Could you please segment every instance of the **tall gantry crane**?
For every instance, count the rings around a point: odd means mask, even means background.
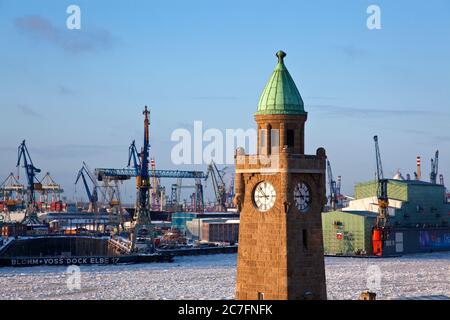
[[[433,159],[431,159],[431,165],[430,182],[434,184],[437,184],[438,170],[439,153],[438,149],[435,153],[435,158]]]
[[[18,149],[18,158],[17,165],[18,169],[21,165],[25,170],[27,178],[28,183],[27,192],[27,205],[24,218],[22,223],[29,225],[41,224],[38,218],[37,213],[37,208],[36,204],[35,191],[39,191],[42,190],[42,186],[40,182],[35,176],[42,171],[35,167],[29,153],[25,139],[19,146]]]
[[[57,211],[62,211],[62,205],[61,196],[64,191],[59,184],[57,184],[51,176],[48,171],[41,181],[42,187],[42,191],[41,195],[42,197],[41,201],[48,207],[46,209]]]
[[[138,152],[135,144],[135,140],[133,140],[129,148],[128,167],[128,168],[132,167],[135,171],[136,176],[138,176],[139,172],[139,168],[140,164],[138,163],[138,159],[140,160],[139,152]]]
[[[234,208],[234,204],[235,192],[235,179],[233,176],[232,179],[231,179],[227,194],[227,207],[230,208]]]
[[[376,173],[377,185],[378,212],[375,225],[373,231],[372,238],[374,250],[374,255],[382,255],[382,250],[384,239],[386,238],[385,229],[387,221],[389,216],[388,212],[389,202],[387,189],[388,185],[388,179],[385,179],[383,171],[381,157],[378,140],[378,136],[374,136],[376,159],[376,165],[377,169]]]
[[[178,173],[174,172],[175,176],[172,177],[177,179],[177,183],[172,185],[170,202],[173,210],[179,210],[180,204],[182,207],[181,198],[181,193],[182,189],[194,189],[194,192],[190,195],[191,205],[188,209],[199,213],[204,212],[205,208],[204,199],[203,187],[202,182],[202,178],[206,179],[206,175],[202,172],[197,172],[179,171]],[[196,181],[194,185],[182,185],[183,178],[187,178],[192,178]],[[154,174],[157,176],[159,174]]]
[[[335,211],[337,208],[337,200],[338,202],[337,196],[338,198],[337,184],[335,180],[333,179],[333,175],[331,166],[330,161],[327,160],[327,171],[329,184],[330,196],[330,205],[332,210]]]
[[[342,205],[342,196],[341,192],[342,180],[342,176],[339,175],[337,178],[336,190],[337,202],[338,204]]]
[[[132,234],[132,250],[135,250],[138,237],[142,239],[150,239],[148,240],[144,240],[147,247],[153,246],[153,229],[151,223],[150,198],[150,191],[151,187],[149,169],[150,164],[149,155],[150,145],[149,140],[150,112],[146,105],[143,112],[144,118],[144,143],[140,153],[138,155],[140,160],[139,163],[135,157],[136,154],[132,155],[135,167],[138,166],[136,179],[137,191],[137,198],[136,213],[137,217],[134,226],[134,230]],[[135,146],[133,152],[137,151]]]
[[[10,174],[4,181],[0,186],[0,192],[2,193],[2,197],[0,200],[3,201],[6,207],[10,207],[14,208],[23,204],[24,195],[26,190],[24,185],[20,183],[14,174],[10,172]]]
[[[88,199],[89,203],[89,207],[88,211],[91,212],[97,212],[98,208],[98,192],[99,186],[98,186],[94,176],[90,171],[88,167],[84,161],[82,167],[79,171],[75,182],[75,186],[79,181],[81,177]],[[88,180],[93,184],[92,191],[91,190],[90,186],[89,188]]]
[[[224,181],[225,169],[221,170],[218,169],[214,161],[212,161],[208,167],[207,174],[205,180],[206,181],[210,176],[212,181],[216,199],[216,204],[225,212],[227,212],[227,194],[226,185]]]
[[[160,179],[155,175],[156,171],[156,162],[154,158],[152,158],[151,161],[151,165],[152,179],[153,181],[151,191],[151,206],[152,210],[159,210],[161,209],[162,199],[162,189],[160,181]]]
[[[10,211],[15,211],[19,208],[23,209],[25,192],[26,190],[24,185],[20,183],[14,174],[10,172],[10,174],[0,186],[0,212],[5,210],[5,221],[10,223]]]

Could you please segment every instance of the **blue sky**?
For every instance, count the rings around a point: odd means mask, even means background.
[[[147,103],[152,109],[151,152],[160,168],[175,168],[170,159],[170,133],[177,128],[191,128],[195,120],[202,120],[205,128],[254,128],[253,115],[261,92],[276,63],[275,52],[281,49],[287,52],[286,64],[302,95],[309,115],[306,132],[306,151],[313,154],[318,146],[326,147],[335,175],[343,175],[343,192],[353,194],[353,183],[372,179],[375,166],[372,135],[379,134],[385,174],[391,176],[399,169],[405,174],[414,172],[416,155],[422,155],[425,179],[429,174],[429,160],[437,149],[441,150],[440,171],[450,180],[450,59],[450,2],[446,0],[416,1],[274,1],[195,0],[187,1],[62,1],[38,0],[32,1],[0,0],[0,178],[15,170],[17,145],[26,138],[36,166],[52,173],[71,195],[76,173],[84,160],[92,167],[125,167],[127,159],[127,148],[131,140],[142,141],[142,109]],[[71,3],[80,6],[82,30],[66,30],[67,8]],[[367,30],[367,7],[372,4],[380,5],[382,30]]]

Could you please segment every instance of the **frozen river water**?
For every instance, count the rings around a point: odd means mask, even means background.
[[[217,255],[213,256],[177,257],[174,263],[106,266],[81,266],[80,289],[70,290],[67,285],[68,276],[66,267],[0,268],[0,300],[11,299],[158,299],[234,299],[236,267],[236,255]],[[379,299],[392,299],[406,297],[441,295],[450,296],[450,253],[434,253],[382,259],[334,258],[326,257],[326,264],[328,299],[357,299],[360,292],[369,289],[376,292]]]

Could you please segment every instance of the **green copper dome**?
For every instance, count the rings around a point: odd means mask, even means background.
[[[256,115],[265,115],[276,114],[295,115],[306,114],[303,101],[299,92],[295,84],[284,63],[284,58],[287,54],[283,51],[279,51],[275,54],[278,58],[278,62],[260,98]]]

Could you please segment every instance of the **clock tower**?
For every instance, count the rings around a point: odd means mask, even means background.
[[[326,199],[325,179],[326,155],[324,148],[318,148],[315,155],[304,155],[304,132],[307,116],[301,96],[284,63],[285,53],[281,50],[276,54],[278,62],[261,96],[255,117],[258,135],[256,155],[245,155],[240,148],[236,154],[236,196],[235,201],[241,213],[238,258],[236,299],[241,300],[300,300],[307,299],[326,300],[326,288],[321,215]]]

